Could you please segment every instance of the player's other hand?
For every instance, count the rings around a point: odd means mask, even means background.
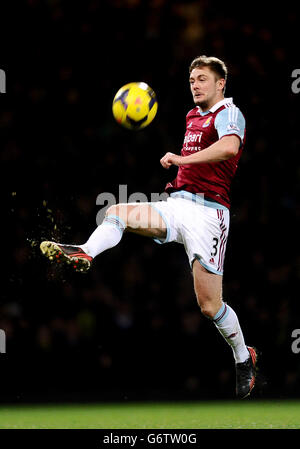
[[[182,157],[174,154],[170,152],[168,152],[161,158],[160,162],[163,167],[167,169],[172,165],[176,165],[179,166],[181,161]]]

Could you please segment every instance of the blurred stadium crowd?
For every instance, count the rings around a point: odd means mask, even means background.
[[[296,37],[297,21],[293,12],[285,14],[236,10],[207,1],[131,0],[90,0],[81,2],[27,0],[19,3],[18,13],[8,12],[6,42],[0,61],[7,77],[7,94],[0,94],[0,112],[3,269],[0,308],[0,328],[6,330],[7,354],[1,355],[2,401],[48,400],[170,398],[226,398],[234,396],[235,371],[231,351],[211,323],[200,314],[193,291],[192,279],[184,249],[177,244],[161,245],[136,235],[125,235],[120,245],[97,258],[90,273],[82,276],[49,264],[39,255],[39,242],[45,238],[71,243],[84,243],[96,226],[97,194],[109,191],[118,197],[119,185],[127,184],[128,194],[162,192],[167,181],[175,177],[177,169],[163,170],[158,161],[166,151],[179,152],[183,139],[186,112],[193,107],[188,82],[188,65],[199,54],[215,55],[226,61],[230,72],[225,96],[232,96],[248,120],[246,146],[232,190],[231,228],[225,261],[224,298],[237,312],[248,344],[254,345],[262,352],[261,369],[267,380],[264,396],[291,397],[300,395],[300,355],[291,351],[293,329],[300,328],[298,289],[300,278],[299,231],[299,136],[297,118],[300,96],[291,92],[291,71],[300,66],[293,48]],[[111,111],[112,100],[119,87],[129,81],[146,81],[156,92],[159,103],[158,115],[148,129],[138,132],[125,131],[114,122]]]

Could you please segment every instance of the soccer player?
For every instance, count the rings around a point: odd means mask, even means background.
[[[121,203],[109,207],[103,221],[83,245],[68,245],[47,241],[41,242],[41,252],[51,260],[55,259],[72,264],[77,271],[85,271],[89,269],[94,258],[104,251],[117,245],[125,232],[132,232],[152,238],[158,243],[177,242],[184,245],[193,274],[195,292],[201,312],[211,320],[232,349],[236,368],[236,394],[240,399],[249,395],[255,384],[257,352],[253,347],[246,346],[238,318],[235,312],[222,298],[222,285],[224,260],[229,227],[229,214],[230,204],[229,195],[230,185],[236,171],[245,141],[245,120],[238,107],[234,105],[232,98],[224,98],[227,75],[227,67],[220,59],[203,55],[193,60],[189,69],[189,83],[195,106],[186,116],[186,131],[180,155],[167,152],[159,162],[166,170],[172,165],[179,166],[176,178],[165,187],[170,196],[165,201],[138,203]]]

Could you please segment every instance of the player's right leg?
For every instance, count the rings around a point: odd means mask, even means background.
[[[132,232],[149,237],[163,239],[166,237],[166,225],[158,211],[152,207],[149,203],[133,203],[112,205],[107,211],[104,220],[96,229],[84,245],[67,245],[55,242],[47,241],[42,242],[40,246],[42,253],[51,260],[71,264],[76,271],[86,272],[90,268],[93,258],[100,254],[104,251],[117,245],[120,241],[124,232]]]
[[[222,295],[222,276],[211,272],[204,268],[198,260],[195,260],[193,264],[194,287],[198,303],[203,314],[214,322],[216,327],[225,340],[232,348],[235,361],[236,373],[236,395],[240,398],[245,398],[250,394],[255,384],[256,372],[256,365],[257,353],[254,347],[246,346],[244,339],[243,333],[237,316],[234,310],[227,304],[223,302]]]

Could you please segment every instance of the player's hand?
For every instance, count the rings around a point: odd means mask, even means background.
[[[174,154],[170,152],[168,152],[161,158],[160,162],[163,167],[167,169],[172,165],[176,165],[179,166],[181,161],[182,157]]]

